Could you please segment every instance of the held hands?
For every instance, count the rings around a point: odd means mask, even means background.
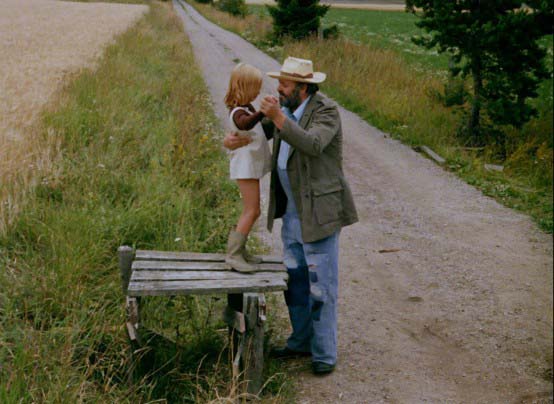
[[[272,120],[278,129],[282,129],[282,127],[286,119],[286,118],[281,110],[278,98],[274,96],[268,95],[261,100],[260,111],[268,118]]]
[[[261,112],[263,112],[265,116],[272,120],[277,116],[280,110],[279,100],[275,96],[267,95],[261,100],[260,108]]]

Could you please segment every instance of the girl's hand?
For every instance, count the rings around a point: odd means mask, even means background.
[[[240,136],[235,132],[230,132],[226,134],[223,140],[224,147],[230,150],[234,150],[241,147],[245,146],[252,142],[252,138],[247,136]]]

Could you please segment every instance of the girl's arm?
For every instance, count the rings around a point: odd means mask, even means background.
[[[237,110],[233,115],[233,120],[235,124],[239,130],[250,130],[259,122],[263,119],[264,115],[261,111],[256,112],[251,114],[243,110]]]

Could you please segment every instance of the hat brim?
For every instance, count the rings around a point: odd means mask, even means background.
[[[266,74],[270,77],[277,79],[282,79],[287,80],[304,83],[311,83],[318,84],[324,82],[326,78],[326,74],[321,72],[314,72],[312,78],[306,78],[296,77],[288,75],[284,75],[280,72],[269,72]]]

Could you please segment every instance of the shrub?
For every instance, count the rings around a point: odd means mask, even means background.
[[[235,16],[244,17],[248,14],[248,9],[246,5],[245,0],[220,0],[217,4],[218,8],[223,11],[227,12]]]
[[[338,38],[340,34],[339,28],[337,24],[333,24],[333,25],[323,28],[323,37],[326,39],[338,39]]]

